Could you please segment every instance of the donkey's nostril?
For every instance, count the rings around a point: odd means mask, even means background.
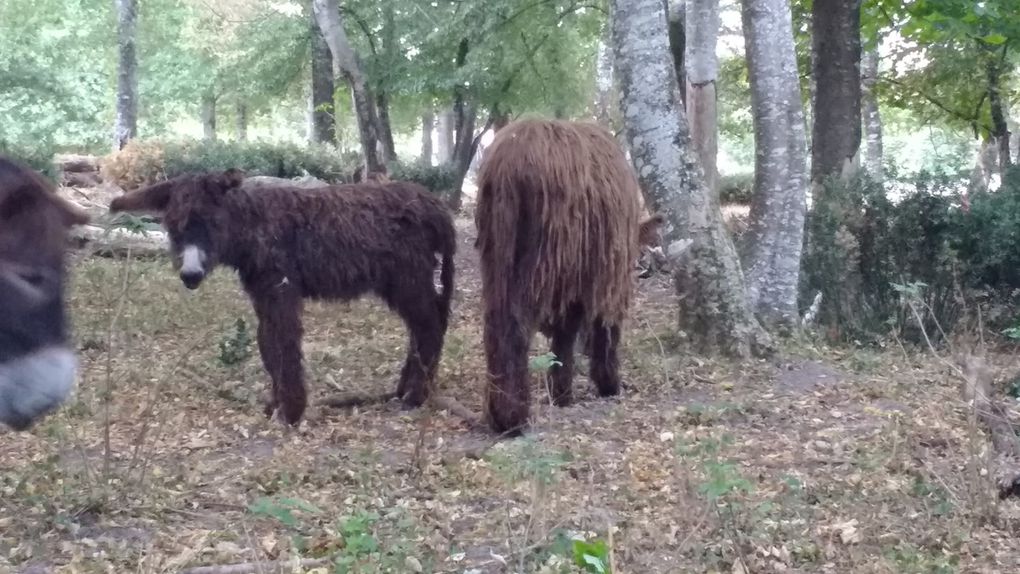
[[[180,277],[185,286],[189,289],[196,289],[204,278],[204,273],[193,271],[181,271]]]

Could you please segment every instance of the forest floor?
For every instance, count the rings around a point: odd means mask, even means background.
[[[998,501],[988,476],[981,476],[984,441],[975,442],[958,386],[950,371],[921,351],[830,348],[810,340],[789,344],[773,359],[742,364],[688,354],[673,322],[674,296],[664,276],[643,281],[621,351],[626,391],[616,399],[595,398],[580,360],[575,405],[562,409],[547,405],[536,374],[534,425],[526,437],[489,446],[489,437],[445,412],[404,411],[394,402],[354,409],[312,408],[298,430],[264,418],[258,398],[268,382],[253,344],[255,318],[232,273],[218,270],[198,292],[186,292],[165,259],[132,262],[81,256],[75,263],[71,306],[84,372],[74,401],[26,434],[0,430],[0,572],[177,572],[195,566],[255,562],[262,572],[328,572],[326,568],[278,562],[327,556],[338,572],[597,572],[602,553],[617,573],[749,572],[1020,572],[1020,511],[1015,501]],[[398,320],[376,300],[308,305],[304,354],[313,401],[347,391],[382,393],[393,389],[403,357],[406,335]],[[471,223],[461,219],[456,300],[440,375],[441,390],[478,412],[485,369],[480,341],[479,284]],[[576,554],[590,556],[589,570],[568,566]],[[992,362],[1013,366],[1011,355],[1001,354]],[[532,354],[545,353],[539,336]]]

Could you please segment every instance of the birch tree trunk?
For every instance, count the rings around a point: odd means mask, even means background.
[[[859,151],[861,140],[861,43],[860,32],[861,0],[816,0],[812,7],[812,31],[813,73],[816,83],[813,108],[814,118],[812,144],[811,183],[816,191],[826,177],[833,175],[848,177],[857,171],[860,162]]]
[[[376,115],[375,105],[358,58],[350,44],[340,18],[338,0],[313,0],[313,11],[319,27],[332,55],[334,77],[344,77],[351,90],[359,131],[360,140],[365,162],[365,174],[381,172],[382,168],[377,147],[378,138],[377,131],[378,119]]]
[[[203,139],[211,141],[215,141],[217,137],[216,96],[211,89],[202,95],[200,115],[203,128]]]
[[[123,148],[129,140],[137,136],[138,89],[136,47],[137,27],[137,0],[113,0],[117,16],[118,64],[116,110],[114,129],[114,149],[118,150]]]
[[[878,45],[862,53],[862,109],[865,146],[865,168],[872,178],[878,181],[884,181],[883,162],[884,156],[883,147],[882,122],[875,88],[879,70],[879,62]]]
[[[336,127],[333,113],[335,109],[334,95],[335,89],[331,52],[317,24],[313,8],[311,19],[310,28],[311,44],[311,83],[309,141],[313,143],[324,143],[329,142],[336,143]]]
[[[666,217],[663,234],[669,256],[676,270],[675,280],[679,296],[679,323],[703,350],[715,349],[734,356],[745,357],[771,350],[771,339],[754,317],[747,300],[743,276],[735,249],[723,224],[717,197],[705,184],[698,159],[691,145],[690,133],[681,103],[680,91],[669,48],[665,4],[660,0],[611,0],[614,59],[622,94],[623,120],[633,159],[648,205]]]
[[[686,11],[685,53],[684,60],[686,71],[686,112],[690,121],[691,137],[701,162],[706,184],[711,192],[716,192],[718,179],[717,166],[718,139],[717,135],[716,82],[718,74],[718,64],[716,53],[719,23],[719,0],[687,0]]]
[[[453,156],[455,123],[453,111],[448,109],[443,111],[440,115],[438,123],[439,134],[438,143],[438,161],[440,165],[445,165],[452,162]]]
[[[433,138],[435,122],[435,114],[430,110],[422,114],[422,148],[420,160],[421,164],[427,167],[432,166],[433,150]]]
[[[613,53],[611,43],[611,27],[607,24],[598,44],[596,66],[596,86],[595,117],[597,122],[612,133],[617,134],[618,138],[622,131],[622,122],[620,116],[619,90],[617,85],[613,62]]]
[[[743,244],[743,260],[747,275],[749,301],[758,316],[768,327],[786,329],[796,326],[799,314],[797,305],[807,190],[806,132],[798,76],[790,5],[789,0],[742,0],[742,15],[752,100],[756,155],[755,180],[748,233]]]

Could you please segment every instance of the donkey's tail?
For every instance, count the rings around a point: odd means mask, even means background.
[[[440,319],[444,333],[448,326],[452,299],[454,291],[454,276],[455,272],[454,257],[456,249],[456,235],[451,221],[447,233],[443,233],[444,238],[440,242],[440,250],[442,259],[441,264],[440,278],[441,290],[438,303]]]

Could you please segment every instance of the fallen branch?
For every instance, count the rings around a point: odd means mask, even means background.
[[[317,402],[318,405],[333,408],[349,408],[384,403],[397,397],[396,392],[389,392],[380,394],[359,394],[355,393],[325,398]]]
[[[249,574],[258,572],[281,571],[295,564],[293,560],[280,560],[267,562],[253,562],[224,565],[202,566],[181,570],[182,574]],[[298,566],[306,569],[319,567],[329,564],[332,559],[326,558],[319,559],[303,559],[297,562]]]
[[[472,411],[460,403],[454,398],[441,395],[434,395],[431,399],[433,407],[439,410],[445,410],[462,419],[472,430],[484,430],[485,426],[481,418]]]

